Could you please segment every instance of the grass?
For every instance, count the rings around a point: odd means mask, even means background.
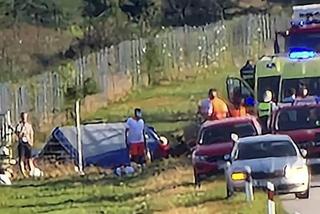
[[[225,183],[221,177],[205,182],[200,189],[195,189],[193,185],[193,173],[190,161],[182,158],[165,160],[159,163],[152,164],[143,174],[128,178],[117,178],[112,175],[101,174],[97,173],[89,174],[84,177],[70,177],[37,181],[28,180],[17,182],[13,187],[0,187],[0,213],[21,213],[25,214],[32,213],[115,213],[119,214],[136,213],[192,213],[249,214],[261,214],[266,213],[267,195],[259,192],[255,195],[256,199],[252,204],[246,204],[244,194],[239,194],[231,200],[225,200]],[[124,102],[116,103],[89,115],[85,115],[85,120],[103,119],[110,121],[118,121],[125,120],[135,107],[142,107],[144,114],[145,120],[156,127],[162,133],[171,133],[188,125],[193,119],[198,100],[205,97],[208,89],[212,87],[217,88],[224,94],[225,73],[217,73],[209,72],[182,82],[175,82],[169,85],[156,86],[137,91],[128,96]],[[283,213],[280,205],[277,213]]]
[[[138,90],[133,93],[126,98],[125,102],[111,104],[107,107],[99,110],[98,111],[88,115],[84,115],[84,120],[87,121],[99,119],[110,121],[124,121],[127,117],[132,115],[134,108],[138,107],[142,108],[146,122],[155,126],[159,130],[165,132],[172,131],[187,124],[192,120],[193,120],[197,109],[197,104],[199,100],[205,98],[207,95],[208,88],[216,88],[224,95],[225,88],[224,86],[226,73],[230,73],[231,71],[218,73],[210,72],[202,73],[187,80],[174,82],[168,85],[155,86]]]
[[[26,181],[20,182],[11,187],[1,187],[0,194],[1,199],[0,206],[0,213],[22,213],[26,214],[31,213],[73,213],[77,214],[84,213],[180,213],[210,213],[233,214],[237,213],[250,214],[266,213],[266,193],[256,193],[257,200],[250,204],[246,203],[244,195],[240,194],[234,198],[229,200],[225,200],[225,184],[221,177],[204,183],[201,189],[195,189],[193,185],[193,174],[191,168],[186,165],[184,160],[166,160],[161,164],[160,175],[152,176],[155,166],[148,169],[144,174],[126,179],[113,177],[100,174],[92,174],[84,177],[62,178],[59,180],[40,181],[36,182],[32,181]]]

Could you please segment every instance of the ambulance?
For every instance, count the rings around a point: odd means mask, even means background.
[[[264,56],[259,59],[255,65],[254,84],[252,88],[247,82],[239,77],[229,76],[226,81],[228,98],[232,102],[234,96],[239,94],[246,99],[247,106],[253,106],[257,103],[263,101],[263,95],[266,90],[272,91],[273,95],[273,100],[278,103],[282,103],[285,97],[289,96],[288,93],[289,89],[295,89],[299,91],[300,87],[307,87],[310,96],[320,96],[320,4],[312,4],[314,5],[293,6],[293,14],[290,29],[284,32],[276,32],[274,47],[274,54],[271,56]]]

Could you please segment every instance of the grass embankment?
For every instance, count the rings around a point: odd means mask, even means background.
[[[168,161],[168,160],[161,163],[160,175],[152,176],[153,170],[150,169],[140,176],[131,178],[123,179],[108,177],[104,175],[91,175],[84,178],[72,178],[39,182],[29,181],[21,182],[16,186],[8,188],[2,187],[0,193],[1,200],[0,205],[0,213],[13,214],[21,213],[25,214],[32,213],[73,213],[77,214],[84,213],[113,213],[117,214],[138,213],[176,213],[191,214],[195,213],[199,214],[204,213],[227,213],[234,214],[238,213],[249,214],[262,214],[266,213],[266,193],[256,193],[256,199],[253,204],[247,204],[243,194],[239,194],[234,198],[230,200],[225,200],[225,185],[223,180],[218,179],[204,183],[200,190],[194,189],[192,181],[193,175],[191,168],[184,163],[174,160]]]
[[[225,200],[225,184],[222,178],[215,179],[204,183],[200,191],[193,188],[193,173],[190,160],[180,159],[178,160],[165,160],[158,165],[150,166],[145,173],[137,177],[123,179],[115,178],[111,175],[99,174],[92,174],[84,178],[62,178],[58,180],[40,181],[23,181],[12,187],[0,187],[0,213],[25,213],[108,213],[191,213],[226,213],[261,214],[266,213],[266,193],[257,193],[253,204],[246,204],[243,193],[230,200]],[[178,82],[165,86],[157,86],[136,92],[130,95],[125,102],[113,104],[108,107],[90,115],[86,115],[85,120],[100,118],[115,121],[123,120],[131,114],[134,107],[139,107],[143,109],[146,121],[163,133],[168,133],[181,128],[189,123],[194,114],[198,100],[206,96],[208,88],[214,87],[224,92],[225,73],[207,73],[183,82]],[[158,175],[152,175],[156,171],[161,173]]]
[[[194,119],[197,108],[198,101],[206,97],[209,88],[217,88],[220,92],[221,96],[224,96],[226,72],[222,73],[205,72],[184,81],[177,81],[166,85],[154,86],[136,91],[128,96],[125,102],[111,104],[107,108],[103,108],[89,115],[84,116],[85,121],[100,119],[111,121],[124,121],[127,117],[132,115],[134,107],[140,107],[143,111],[145,122],[155,126],[160,132],[169,132],[182,127]]]

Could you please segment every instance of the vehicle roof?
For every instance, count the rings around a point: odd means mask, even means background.
[[[201,125],[201,128],[205,128],[217,125],[226,125],[242,123],[254,121],[253,120],[256,118],[252,116],[247,116],[245,117],[234,117],[226,118],[221,120],[217,120],[207,121]]]
[[[311,58],[298,60],[290,59],[288,54],[280,54],[272,56],[266,56],[257,61],[256,66],[256,74],[258,78],[263,77],[277,76],[281,76],[286,79],[295,78],[300,78],[315,77],[319,76],[318,69],[320,65],[320,55],[317,55]],[[276,67],[268,68],[269,63],[271,65],[275,63]]]
[[[285,106],[279,107],[279,109],[277,111],[285,110],[296,109],[308,108],[312,108],[316,107],[320,108],[320,105],[318,104],[308,104],[304,105],[295,105]]]
[[[291,141],[291,138],[287,135],[278,135],[268,134],[266,135],[254,136],[242,138],[239,139],[239,143],[253,143],[259,141]]]

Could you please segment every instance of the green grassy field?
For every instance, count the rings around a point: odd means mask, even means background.
[[[101,119],[111,121],[124,121],[127,117],[132,115],[134,107],[139,107],[143,109],[144,118],[146,122],[155,126],[159,131],[164,132],[172,131],[185,125],[194,119],[197,109],[197,105],[199,100],[207,97],[208,88],[217,88],[222,96],[224,96],[225,90],[225,81],[226,73],[230,73],[231,71],[217,73],[211,72],[202,73],[187,80],[174,82],[167,85],[154,86],[136,91],[128,96],[125,102],[115,103],[110,105],[106,108],[103,108],[91,114],[84,116],[84,121],[88,121],[97,119]]]
[[[182,158],[180,159],[171,159],[150,165],[144,173],[131,178],[122,179],[103,173],[90,173],[84,177],[70,177],[37,181],[31,180],[18,182],[12,187],[0,187],[0,213],[12,214],[21,213],[25,214],[32,213],[124,213],[212,213],[225,213],[262,214],[266,213],[266,203],[267,197],[265,193],[257,193],[253,204],[246,204],[243,193],[230,200],[225,200],[225,183],[221,177],[204,183],[200,190],[193,187],[193,172],[190,160]],[[182,82],[176,82],[166,86],[157,86],[141,90],[133,93],[123,103],[116,103],[89,115],[85,115],[84,120],[89,121],[97,118],[112,121],[125,120],[127,116],[131,115],[133,107],[141,107],[144,112],[145,120],[150,124],[155,126],[161,133],[168,134],[181,129],[192,121],[198,100],[206,96],[209,87],[218,88],[223,93],[226,73],[213,73],[209,72]],[[280,206],[277,213],[282,213]],[[161,173],[154,176],[154,172]]]
[[[192,182],[193,181],[192,170],[187,166],[183,160],[167,160],[161,163],[161,167],[157,169],[161,173],[157,175],[152,175],[156,167],[151,167],[141,175],[134,177],[122,179],[102,174],[93,174],[81,178],[77,177],[63,178],[59,180],[40,181],[36,182],[32,181],[24,181],[19,183],[12,187],[1,187],[0,195],[1,199],[0,204],[0,213],[12,214],[21,213],[25,214],[32,213],[113,213],[117,214],[138,213],[209,213],[234,214],[238,213],[247,214],[262,214],[266,213],[266,203],[267,198],[266,193],[259,193],[255,194],[256,200],[251,204],[246,203],[244,195],[240,194],[229,200],[225,200],[225,185],[223,180],[219,178],[204,183],[200,189],[195,189]],[[277,213],[282,213],[279,207]]]

